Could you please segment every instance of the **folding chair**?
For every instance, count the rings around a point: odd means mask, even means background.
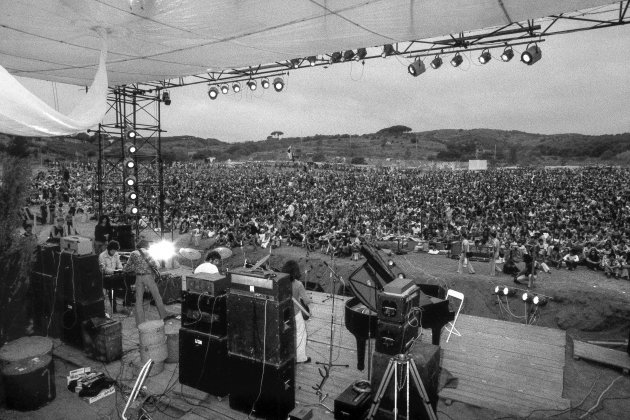
[[[455,328],[455,325],[459,315],[461,309],[463,305],[464,295],[463,293],[459,292],[449,289],[446,295],[446,300],[449,300],[449,297],[452,297],[454,299],[459,299],[460,301],[459,305],[457,309],[456,314],[452,322],[449,322],[445,328],[449,333],[446,342],[448,342],[450,338],[451,334],[461,337],[461,333]],[[450,306],[450,300],[449,303]]]

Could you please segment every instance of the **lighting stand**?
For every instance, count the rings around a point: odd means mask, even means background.
[[[369,420],[373,419],[378,409],[386,391],[393,377],[394,381],[394,401],[393,418],[398,420],[398,397],[399,393],[403,388],[399,386],[398,373],[398,368],[402,366],[403,383],[406,383],[406,396],[407,405],[406,418],[410,420],[410,380],[413,379],[423,403],[426,412],[430,420],[437,420],[437,417],[430,404],[427,393],[415,363],[413,359],[406,354],[398,354],[390,359],[382,380],[376,393],[371,407],[366,418]]]

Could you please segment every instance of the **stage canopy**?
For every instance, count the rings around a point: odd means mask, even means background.
[[[141,82],[156,81],[226,69],[240,68],[351,49],[366,48],[405,41],[417,40],[492,27],[615,3],[610,0],[17,0],[0,0],[2,7],[0,15],[0,64],[13,75],[85,86],[92,84],[98,65],[101,48],[101,33],[106,33],[108,42],[107,71],[110,86]]]

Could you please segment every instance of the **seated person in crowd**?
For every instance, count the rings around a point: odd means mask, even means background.
[[[562,265],[562,257],[560,253],[559,247],[556,245],[552,246],[554,247],[550,247],[550,251],[546,259],[546,260],[548,264],[549,265],[558,269],[560,269]]]
[[[208,273],[210,274],[219,273],[218,265],[220,265],[221,261],[221,255],[216,251],[210,251],[205,258],[205,262],[196,267],[193,274],[204,273]]]
[[[572,248],[563,258],[568,270],[574,270],[576,269],[579,262],[579,258],[578,251],[574,248]]]
[[[596,248],[595,247],[591,247],[585,259],[585,264],[588,268],[592,270],[596,270],[600,268],[601,260],[600,256]]]
[[[98,259],[101,272],[104,276],[111,275],[118,271],[122,271],[123,267],[118,252],[120,246],[118,242],[112,239],[107,245],[106,250],[100,253]],[[104,301],[105,305],[106,316],[113,313],[113,302],[109,301],[115,297],[108,296],[108,292],[104,288],[103,292],[105,297]]]

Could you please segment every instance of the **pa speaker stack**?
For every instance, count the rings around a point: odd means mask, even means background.
[[[274,419],[286,418],[295,405],[295,325],[291,283],[288,274],[259,270],[240,269],[229,273],[230,286],[227,298],[228,344],[228,361],[230,376],[230,408],[247,413],[255,412],[257,416]]]
[[[228,365],[227,354],[228,350],[227,339],[226,304],[226,293],[228,281],[225,275],[200,273],[186,277],[181,308],[181,319],[182,327],[179,332],[179,381],[183,384],[216,396],[222,397],[228,394]]]
[[[133,251],[135,248],[135,239],[134,234],[132,230],[132,226],[129,224],[123,224],[121,225],[112,225],[113,230],[113,234],[111,239],[119,242],[120,250],[125,251]]]

